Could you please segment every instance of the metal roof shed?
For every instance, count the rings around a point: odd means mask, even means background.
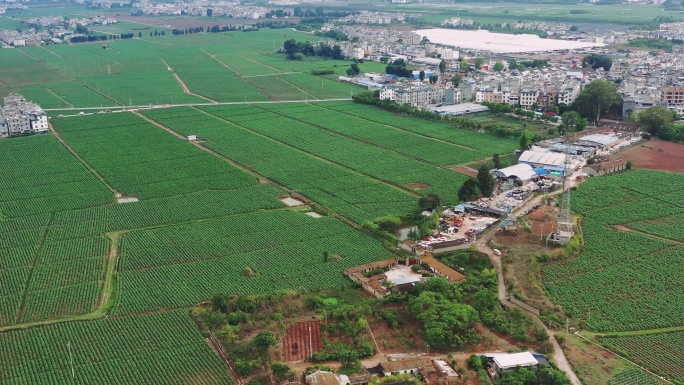
[[[529,352],[520,352],[511,354],[499,355],[492,357],[495,369],[500,373],[501,372],[521,367],[535,366],[539,364],[539,361]]]
[[[565,167],[565,161],[566,155],[561,153],[529,151],[524,151],[521,155],[518,161],[520,163],[527,164],[535,168],[542,168],[554,171],[564,171]]]
[[[524,183],[539,176],[533,169],[531,165],[525,164],[517,164],[512,166],[496,170],[492,172],[496,177],[508,179],[512,178],[516,178]]]
[[[619,138],[614,136],[602,134],[590,134],[579,138],[577,142],[581,144],[587,144],[597,146],[606,147],[610,147],[614,144],[620,140]]]

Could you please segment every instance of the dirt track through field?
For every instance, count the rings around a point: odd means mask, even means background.
[[[191,91],[177,73],[173,73],[174,77],[182,88],[185,93],[191,95],[204,99],[213,103],[217,103],[218,102],[214,100],[204,96],[191,92]]]

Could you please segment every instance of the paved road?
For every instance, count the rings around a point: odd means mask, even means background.
[[[333,101],[348,101],[353,100],[350,98],[340,98],[336,99],[313,99],[295,100],[273,101],[255,101],[233,102],[203,103],[175,104],[166,104],[160,105],[154,104],[135,106],[124,106],[120,105],[110,106],[71,108],[66,108],[44,109],[44,111],[80,111],[111,110],[120,110],[124,109],[128,110],[135,109],[151,109],[175,107],[211,106],[222,105],[234,105],[257,104],[271,104],[294,103],[324,102]]]
[[[507,290],[504,279],[502,266],[501,257],[496,255],[491,248],[487,245],[489,241],[494,235],[498,228],[496,226],[484,234],[476,244],[478,251],[486,253],[497,271],[498,279],[498,296],[501,303],[506,306],[516,306],[508,300],[509,296]],[[573,371],[561,347],[556,340],[554,336],[554,331],[550,329],[534,314],[528,313],[535,321],[535,322],[547,332],[554,347],[554,353],[553,357],[559,369],[566,373],[568,377],[574,385],[582,385],[579,379]],[[519,211],[524,212],[541,203],[545,196],[538,196],[518,208]]]

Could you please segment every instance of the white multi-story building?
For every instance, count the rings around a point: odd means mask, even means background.
[[[557,97],[557,103],[560,104],[571,105],[576,99],[580,92],[580,84],[577,82],[571,82],[567,84],[564,84],[558,92]]]
[[[429,86],[412,85],[403,87],[393,86],[387,86],[380,89],[380,99],[385,99],[392,100],[400,104],[408,104],[414,106],[421,106],[431,104],[443,103],[446,99],[446,89],[442,86]]]
[[[539,90],[526,90],[519,93],[519,105],[523,108],[529,109],[533,105],[537,103],[537,99],[539,95]]]
[[[4,107],[0,108],[0,137],[5,137],[32,132],[44,132],[48,131],[48,121],[47,116],[43,110],[35,103],[27,102],[23,96],[15,94],[11,94],[4,98]]]

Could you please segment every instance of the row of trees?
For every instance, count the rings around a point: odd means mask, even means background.
[[[487,197],[491,197],[494,193],[496,184],[496,180],[491,173],[491,169],[486,165],[482,165],[478,170],[476,179],[472,177],[467,179],[459,189],[458,194],[459,199],[463,201],[473,201],[478,199],[482,196]],[[495,155],[498,159],[498,154]]]
[[[636,120],[643,125],[646,130],[650,135],[659,137],[660,139],[677,142],[684,142],[684,125],[673,123],[681,117],[678,114],[664,107],[658,106],[653,106],[637,114],[636,115]]]

